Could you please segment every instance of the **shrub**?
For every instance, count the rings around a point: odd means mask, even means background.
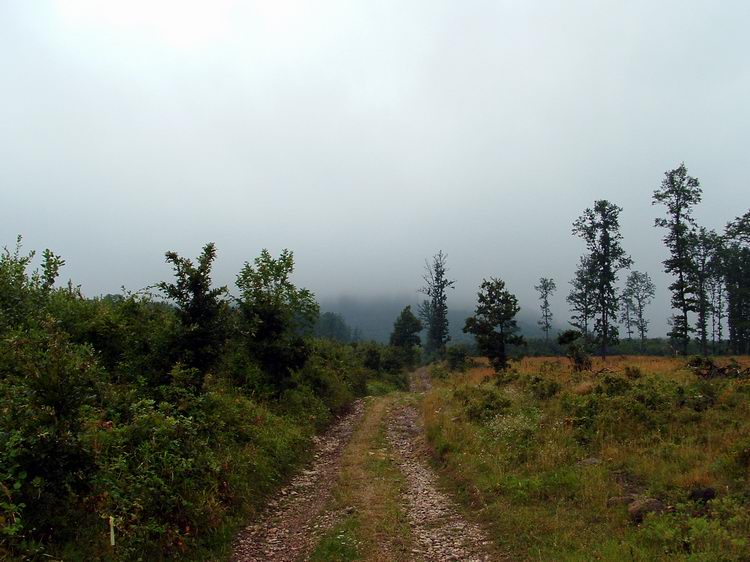
[[[559,383],[553,380],[537,375],[533,375],[522,378],[522,384],[537,400],[546,400],[551,398],[557,394],[561,387]]]
[[[503,413],[496,415],[487,426],[487,433],[494,440],[500,442],[503,446],[503,450],[508,459],[515,463],[521,464],[528,461],[537,444],[537,435],[541,415],[538,409],[532,408],[519,411]]]
[[[477,422],[483,422],[491,419],[507,410],[512,403],[503,391],[494,385],[486,384],[478,386],[465,386],[461,387],[456,391],[456,395],[463,403],[465,414],[470,421]]]
[[[640,368],[636,366],[628,365],[624,368],[624,373],[627,378],[631,380],[637,380],[641,378],[643,374]]]
[[[437,380],[442,380],[446,379],[450,375],[449,371],[443,363],[435,363],[429,367],[430,378]]]
[[[462,372],[466,370],[469,357],[469,350],[467,346],[460,344],[450,346],[446,348],[446,358],[448,369],[451,371],[457,371]]]

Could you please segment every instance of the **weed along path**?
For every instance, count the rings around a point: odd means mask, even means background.
[[[318,439],[313,463],[282,490],[261,518],[237,537],[232,562],[262,561],[311,562],[359,560],[377,562],[423,562],[500,560],[483,530],[463,517],[456,503],[438,487],[438,478],[429,465],[427,450],[416,406],[419,393],[429,389],[430,383],[426,369],[421,369],[412,376],[411,392],[371,397],[357,403],[354,410]]]

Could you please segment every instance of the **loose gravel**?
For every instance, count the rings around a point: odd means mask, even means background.
[[[302,471],[278,493],[277,499],[271,501],[257,522],[246,528],[237,538],[233,549],[232,562],[293,562],[307,557],[321,536],[330,529],[343,517],[344,513],[323,512],[339,473],[342,452],[362,418],[365,404],[357,400],[350,412],[323,434],[314,438],[314,457],[310,467]]]
[[[341,469],[342,453],[362,419],[365,410],[363,401],[358,401],[349,413],[324,434],[315,439],[314,460],[308,469],[304,470],[279,492],[277,499],[270,502],[266,510],[257,521],[241,532],[235,543],[232,562],[294,562],[307,559],[322,536],[347,514],[326,510]],[[492,544],[479,526],[465,519],[452,499],[438,489],[436,473],[428,466],[426,447],[417,411],[413,405],[402,403],[393,406],[386,416],[386,437],[391,453],[404,477],[405,487],[402,497],[402,505],[409,523],[414,543],[407,559],[423,562],[439,562],[450,561],[475,562],[505,559],[493,553]],[[425,392],[431,387],[427,369],[420,369],[412,376],[411,389],[414,393]],[[382,545],[383,562],[387,562],[387,549]]]
[[[497,559],[490,554],[491,542],[477,525],[468,521],[461,515],[452,499],[438,489],[436,473],[426,465],[422,441],[422,434],[416,409],[407,404],[394,409],[391,413],[387,434],[388,440],[396,455],[397,461],[406,481],[406,489],[403,498],[414,539],[418,547],[413,550],[416,559],[430,562],[449,561],[476,562]]]

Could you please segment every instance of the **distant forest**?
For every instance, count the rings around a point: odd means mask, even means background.
[[[648,309],[657,290],[648,272],[635,270],[634,261],[624,247],[620,226],[621,207],[607,200],[597,200],[572,222],[572,233],[586,245],[566,295],[573,330],[566,330],[555,321],[549,298],[558,290],[558,280],[542,276],[534,287],[540,297],[537,317],[527,310],[521,317],[517,300],[498,277],[485,278],[480,287],[476,311],[449,308],[448,297],[456,282],[448,276],[447,257],[441,250],[425,265],[424,284],[418,291],[428,298],[408,305],[420,318],[421,341],[428,355],[444,356],[449,342],[453,345],[480,344],[473,351],[486,351],[485,344],[498,349],[523,347],[530,354],[561,353],[567,343],[580,339],[577,345],[606,357],[607,353],[712,354],[750,352],[750,211],[729,221],[721,233],[698,224],[692,213],[703,197],[699,180],[689,175],[685,163],[666,172],[659,188],[654,191],[651,203],[664,213],[655,217],[654,226],[662,230],[668,257],[663,261],[664,271],[673,278],[669,287],[672,311],[667,338],[650,338]],[[336,303],[324,303],[324,311],[315,326],[316,335],[346,342],[369,340],[388,342],[392,320],[404,303],[395,299],[363,301],[343,298]],[[619,280],[627,272],[623,285]]]

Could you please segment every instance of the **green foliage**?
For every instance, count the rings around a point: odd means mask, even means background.
[[[750,529],[750,516],[746,506],[732,497],[710,501],[705,514],[695,514],[689,505],[678,505],[672,512],[646,518],[639,535],[639,542],[661,552],[670,557],[692,560],[721,560],[736,561],[745,560],[750,557],[750,541],[746,538]]]
[[[436,380],[443,380],[447,379],[450,374],[450,372],[446,367],[444,363],[440,362],[441,363],[433,363],[429,368],[430,378]]]
[[[37,322],[42,318],[60,268],[65,264],[64,260],[49,250],[44,250],[42,268],[29,273],[28,270],[35,255],[33,251],[25,255],[21,255],[22,239],[19,235],[13,253],[6,246],[0,254],[0,334],[7,329],[28,325],[33,322]]]
[[[103,374],[96,362],[91,348],[71,343],[52,320],[45,320],[40,326],[7,334],[0,341],[0,469],[0,485],[5,497],[0,508],[0,531],[21,544],[27,543],[33,538],[29,531],[36,530],[36,535],[66,540],[75,532],[75,522],[62,515],[81,512],[80,497],[86,494],[90,485],[89,478],[94,468],[90,452],[81,441],[84,406],[95,403],[95,389]]]
[[[644,273],[637,271],[632,271],[628,276],[625,288],[622,294],[622,314],[621,319],[625,325],[629,340],[634,329],[637,332],[641,341],[641,350],[643,352],[649,321],[645,316],[645,309],[651,302],[655,294],[655,287],[648,273]]]
[[[570,282],[571,290],[566,299],[571,308],[571,317],[570,324],[582,332],[586,338],[588,337],[593,328],[591,322],[595,313],[595,273],[592,260],[587,254],[581,257],[573,279]]]
[[[504,281],[496,278],[491,278],[482,282],[478,296],[478,302],[474,316],[467,318],[463,332],[474,334],[479,351],[490,359],[491,363],[497,372],[504,370],[508,367],[508,360],[507,345],[522,345],[524,341],[522,336],[517,335],[518,329],[515,318],[520,309],[515,296],[506,289]]]
[[[559,345],[566,346],[566,356],[570,359],[574,372],[579,372],[591,370],[592,365],[591,358],[586,348],[586,339],[584,334],[575,330],[568,330],[558,335],[557,341]]]
[[[456,371],[461,372],[465,371],[468,366],[470,355],[468,346],[461,344],[456,344],[448,347],[446,351],[446,360],[449,371]]]
[[[331,339],[344,343],[352,342],[353,333],[351,328],[340,314],[329,312],[325,312],[320,315],[315,324],[314,329],[314,333],[316,337]]]
[[[194,265],[190,259],[181,257],[172,251],[166,253],[166,261],[172,264],[175,276],[175,283],[162,282],[156,285],[167,298],[175,303],[180,321],[180,329],[178,337],[178,346],[181,360],[187,364],[196,367],[202,371],[212,366],[219,355],[226,338],[226,324],[223,317],[227,311],[226,303],[223,299],[227,292],[226,287],[212,288],[211,269],[216,256],[216,250],[213,243],[208,243]]]
[[[151,560],[187,557],[202,545],[233,535],[233,526],[243,522],[309,453],[309,438],[376,383],[392,388],[405,386],[404,361],[395,348],[374,347],[379,361],[375,370],[364,367],[364,353],[355,346],[308,338],[305,331],[318,311],[311,294],[290,284],[291,252],[274,261],[265,252],[252,268],[246,264],[239,281],[244,295],[238,308],[227,307],[224,288],[212,288],[210,274],[216,249],[209,243],[195,264],[170,252],[166,257],[175,267],[175,281],[157,285],[176,306],[156,301],[146,292],[85,299],[77,288],[56,289],[53,283],[63,261],[47,251],[40,271],[30,271],[33,254],[21,255],[20,240],[14,252],[0,254],[0,558],[100,560]],[[109,547],[108,517],[114,517],[116,548]],[[288,361],[301,341],[304,348],[303,362]],[[279,367],[285,370],[283,390],[275,382]]]
[[[400,350],[402,361],[405,367],[412,368],[417,361],[419,353],[419,347],[421,342],[419,334],[423,328],[422,324],[418,318],[411,312],[411,306],[406,306],[395,321],[393,331],[390,337],[390,345]]]
[[[310,350],[303,336],[311,330],[318,316],[319,307],[312,293],[306,289],[298,289],[289,279],[294,270],[293,252],[284,250],[276,260],[265,248],[252,265],[246,262],[237,277],[236,283],[241,293],[239,305],[243,321],[243,331],[251,354],[257,359],[276,391],[281,392],[290,385],[293,372],[303,367],[309,356]]]
[[[546,400],[555,396],[559,391],[561,387],[559,383],[555,381],[545,377],[537,375],[532,375],[521,378],[521,384],[538,400]]]
[[[725,283],[726,293],[727,319],[729,330],[730,347],[735,354],[750,354],[750,210],[748,212],[727,224],[725,231],[723,247],[718,260],[720,275]],[[718,325],[721,329],[721,300],[717,299],[719,321]]]
[[[488,383],[478,386],[463,386],[456,391],[456,397],[462,402],[466,416],[471,422],[485,422],[506,411],[511,404],[510,400],[506,395],[504,391],[493,384]]]

